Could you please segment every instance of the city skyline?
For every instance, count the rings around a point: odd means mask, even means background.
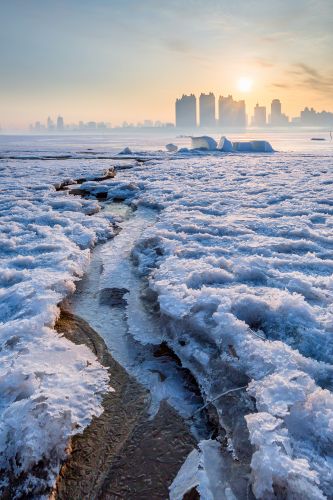
[[[270,103],[263,104],[262,100],[257,100],[255,105],[251,109],[246,99],[235,100],[232,94],[223,96],[210,91],[199,93],[197,97],[194,93],[184,94],[177,98],[172,120],[166,121],[158,119],[145,118],[136,122],[124,120],[118,123],[111,123],[110,119],[102,120],[95,120],[90,117],[86,120],[66,121],[65,127],[63,115],[56,113],[55,119],[48,116],[46,120],[35,120],[23,127],[17,128],[4,127],[0,120],[0,132],[20,130],[41,131],[92,130],[96,129],[100,130],[124,128],[161,128],[177,126],[177,103],[185,99],[192,109],[194,101],[194,111],[190,123],[185,121],[183,125],[179,123],[177,128],[188,127],[194,127],[209,128],[218,126],[222,127],[227,126],[237,128],[259,128],[267,126],[280,127],[290,125],[297,126],[326,126],[333,127],[333,111],[323,110],[318,111],[308,104],[300,108],[296,116],[291,115],[287,109],[285,113],[285,105],[275,96]],[[232,116],[226,117],[228,113],[236,113],[239,117]],[[241,85],[250,85],[250,81],[244,80]],[[272,108],[277,112],[272,114]],[[232,111],[235,105],[237,109]],[[273,121],[270,119],[273,114]]]
[[[232,94],[237,101],[246,99],[251,110],[259,100],[267,106],[278,93],[290,115],[297,115],[306,102],[315,108],[333,110],[333,64],[331,53],[333,38],[330,22],[333,16],[333,3],[329,0],[273,0],[268,3],[261,0],[241,1],[208,0],[204,3],[198,0],[142,1],[127,0],[65,1],[52,2],[12,0],[1,4],[2,29],[0,35],[3,49],[0,55],[2,74],[0,86],[0,122],[4,128],[23,128],[46,112],[55,115],[61,111],[71,123],[81,120],[109,121],[116,124],[141,121],[147,118],[167,122],[173,120],[173,110],[171,106],[174,96],[183,93],[217,92],[223,87],[225,95]]]
[[[268,111],[268,107],[261,105],[257,102],[252,113],[248,110],[244,99],[238,101],[234,99],[232,95],[224,96],[221,95],[217,96],[212,92],[206,93],[201,93],[198,98],[193,93],[189,95],[184,94],[175,101],[175,125],[179,128],[207,128],[218,127],[222,128],[229,127],[234,128],[265,127],[306,126],[333,126],[333,113],[325,111],[318,112],[312,108],[305,106],[296,117],[290,117],[284,111],[282,103],[280,99],[276,98],[272,100]]]
[[[81,120],[77,123],[66,123],[60,114],[54,120],[49,115],[45,122],[37,121],[29,126],[30,131],[41,132],[47,131],[51,132],[55,131],[62,132],[68,130],[73,131],[99,131],[123,128],[188,128],[256,128],[294,126],[308,126],[333,127],[333,113],[325,111],[318,112],[312,108],[305,106],[296,117],[289,117],[283,111],[283,103],[277,98],[273,99],[269,108],[257,103],[252,112],[247,112],[246,100],[237,101],[230,95],[226,97],[220,95],[217,100],[213,92],[201,93],[198,99],[194,94],[183,95],[175,100],[175,121],[169,122],[155,121],[148,119],[135,123],[125,121],[121,124],[113,126],[110,122],[98,122],[91,120],[85,122]],[[179,115],[177,122],[177,108],[180,104]],[[181,106],[185,103],[185,116]]]

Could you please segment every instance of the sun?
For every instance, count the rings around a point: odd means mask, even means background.
[[[247,77],[240,77],[237,83],[237,87],[239,91],[244,92],[250,92],[252,89],[253,85],[253,81],[251,78]]]

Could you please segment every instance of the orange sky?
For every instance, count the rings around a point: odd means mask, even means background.
[[[235,98],[245,98],[249,117],[256,102],[266,105],[275,97],[282,99],[284,113],[294,117],[307,105],[333,111],[333,59],[331,55],[333,36],[330,24],[333,17],[333,2],[329,0],[247,0],[235,0],[231,3],[224,0],[171,0],[167,2],[160,0],[97,0],[93,2],[82,0],[47,2],[40,0],[12,0],[1,6],[2,29],[0,35],[1,46],[0,63],[2,70],[0,85],[0,122],[3,127],[26,127],[30,122],[61,114],[67,123],[82,120],[108,121],[115,125],[124,121],[135,122],[145,119],[174,121],[174,99],[184,93],[214,92],[216,96],[232,93]],[[237,88],[238,79],[244,76],[253,79],[253,90],[243,95]]]

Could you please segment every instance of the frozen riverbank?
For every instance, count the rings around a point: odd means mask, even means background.
[[[187,455],[195,445],[195,439],[179,414],[166,403],[162,404],[153,419],[149,416],[150,398],[149,393],[112,358],[102,338],[84,321],[67,312],[63,311],[56,325],[56,329],[76,344],[85,344],[94,352],[101,364],[108,369],[113,391],[103,397],[103,414],[89,425],[84,433],[72,439],[69,458],[62,468],[57,481],[54,498],[65,499],[125,498],[129,499],[166,498],[168,494],[168,487]]]
[[[331,383],[332,337],[331,327],[332,281],[332,240],[328,229],[332,227],[330,198],[331,182],[327,159],[314,156],[300,157],[296,155],[258,156],[247,157],[245,162],[238,157],[218,158],[193,158],[162,161],[154,160],[123,173],[105,190],[108,199],[124,199],[139,207],[152,207],[160,210],[159,219],[143,236],[134,249],[133,255],[140,273],[147,281],[162,318],[165,338],[185,366],[193,373],[208,401],[212,401],[219,414],[221,426],[227,433],[229,448],[235,459],[251,461],[253,490],[258,499],[280,496],[284,490],[310,498],[325,498],[331,489],[330,462],[332,407]],[[93,193],[97,186],[89,184],[81,187]],[[250,440],[257,450],[252,456]],[[202,487],[198,474],[198,488]],[[226,391],[228,396],[218,397]]]
[[[143,341],[145,330],[147,346],[157,331],[135,326],[145,324],[145,312],[151,310],[158,320],[157,333],[195,377],[206,400],[218,413],[221,427],[226,434],[224,450],[233,463],[242,460],[251,464],[251,484],[258,499],[288,494],[308,498],[326,498],[331,490],[332,414],[331,378],[332,344],[332,253],[331,152],[326,145],[323,152],[281,152],[269,157],[226,155],[174,157],[161,153],[144,164],[132,162],[133,169],[119,171],[116,180],[93,182],[112,162],[98,163],[84,159],[57,160],[56,164],[35,160],[27,166],[27,161],[1,160],[2,186],[5,192],[1,209],[3,227],[1,337],[2,379],[1,433],[3,488],[7,488],[14,475],[20,478],[20,492],[33,487],[37,494],[52,484],[70,436],[84,428],[101,410],[101,390],[107,390],[107,373],[86,348],[75,346],[57,335],[53,328],[58,314],[57,304],[74,289],[74,285],[88,268],[91,247],[117,233],[115,215],[100,210],[95,198],[122,201],[138,209],[137,214],[156,213],[142,232],[135,233],[140,223],[128,227],[136,240],[129,256],[137,269],[130,279],[130,286],[145,298],[147,308],[139,308],[134,300],[129,317],[134,339]],[[102,300],[118,304],[118,313],[111,316],[123,326],[121,307],[128,298],[127,308],[132,299],[111,265],[117,255],[110,250],[105,255],[101,286],[104,291]],[[159,368],[152,378],[172,405],[176,405],[182,393]],[[197,458],[186,462],[185,472],[191,475],[198,491],[202,493],[206,478],[194,467],[206,460],[207,445],[202,444]],[[87,176],[91,179],[77,187],[87,198],[74,197],[54,188],[67,179]],[[133,363],[120,339],[111,337],[110,346],[133,370]],[[40,459],[49,465],[47,477],[36,474],[34,466]],[[124,231],[118,250],[118,254],[126,253],[126,235]],[[152,398],[151,415],[155,415],[161,398]],[[185,405],[184,418],[192,411],[191,405]],[[142,369],[150,367],[145,357]]]

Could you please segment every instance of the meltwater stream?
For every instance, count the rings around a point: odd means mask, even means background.
[[[73,313],[86,321],[104,340],[112,356],[131,375],[148,390],[151,396],[150,413],[151,417],[157,414],[161,400],[166,400],[189,424],[194,435],[198,439],[207,437],[207,429],[203,420],[197,420],[194,424],[190,417],[202,403],[201,395],[196,390],[187,372],[172,357],[163,355],[163,336],[158,317],[149,311],[141,299],[143,282],[131,260],[132,249],[147,227],[155,222],[157,217],[156,211],[143,207],[133,211],[125,205],[117,203],[105,203],[104,210],[123,217],[120,233],[104,244],[96,247],[92,253],[91,264],[70,302]]]

